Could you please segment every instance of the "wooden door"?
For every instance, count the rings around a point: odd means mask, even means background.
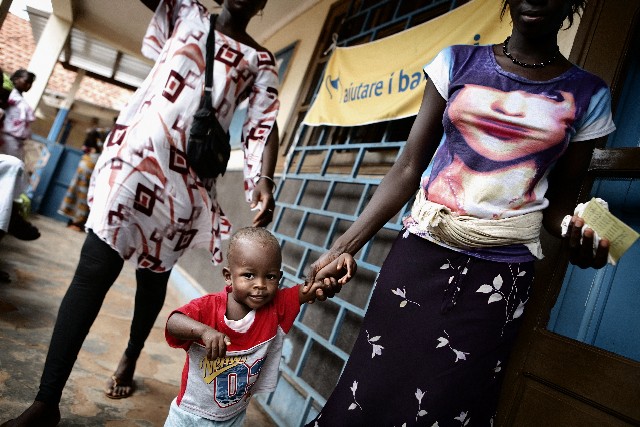
[[[533,297],[527,309],[524,325],[506,375],[497,421],[498,426],[613,426],[640,425],[640,333],[627,325],[640,322],[640,306],[616,313],[620,314],[613,339],[596,340],[593,324],[571,332],[570,315],[564,316],[557,296],[568,298],[565,293],[567,286],[592,290],[595,285],[605,283],[623,294],[621,300],[627,303],[635,299],[640,302],[640,251],[636,247],[625,255],[618,266],[597,271],[589,270],[575,271],[568,267],[567,257],[556,239],[546,236],[543,241],[546,258],[539,263]],[[638,63],[640,55],[640,0],[591,0],[582,21],[571,56],[572,61],[601,76],[613,88],[615,116],[621,124],[639,122],[637,102],[640,97]],[[619,195],[620,182],[629,191],[619,214],[638,231],[640,206],[640,148],[638,131],[629,131],[629,126],[623,125],[609,141],[594,153],[581,199],[586,200],[593,194],[614,198]],[[600,302],[600,306],[581,308],[584,313],[603,316],[606,310],[616,311],[615,301]],[[612,180],[622,180],[612,186],[606,182]]]

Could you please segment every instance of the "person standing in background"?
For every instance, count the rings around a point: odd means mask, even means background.
[[[20,215],[16,205],[15,200],[23,190],[24,163],[18,158],[12,155],[0,154],[0,241],[6,234],[10,234],[19,239],[24,240],[34,240],[40,237],[39,230]],[[0,125],[4,118],[4,113],[8,106],[8,102],[13,86],[9,78],[5,78],[6,74],[0,68],[0,74],[3,78],[3,82],[0,88]],[[0,282],[9,283],[11,279],[8,272],[0,270]],[[2,143],[3,135],[0,135],[0,146]]]
[[[88,130],[82,149],[84,153],[81,158],[76,171],[73,177],[61,204],[58,213],[69,218],[68,227],[77,231],[83,231],[89,212],[87,197],[91,176],[100,155],[102,149],[104,137],[104,131],[96,127],[94,127]]]
[[[3,124],[2,129],[2,138],[0,141],[0,154],[6,154],[16,157],[24,162],[24,144],[27,139],[31,137],[31,125],[35,120],[35,116],[33,108],[27,103],[22,94],[30,90],[36,77],[34,73],[30,72],[25,69],[19,69],[11,75],[11,81],[14,87],[9,96]]]

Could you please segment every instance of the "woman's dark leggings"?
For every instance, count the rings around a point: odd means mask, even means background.
[[[117,252],[93,233],[89,231],[81,252],[75,275],[61,303],[48,352],[38,393],[35,400],[52,404],[59,404],[62,392],[84,341],[99,312],[107,292],[120,274],[124,261]],[[129,343],[125,353],[130,358],[137,359],[163,305],[170,272],[155,273],[145,269],[137,269],[136,274],[137,284],[134,313],[131,327]]]

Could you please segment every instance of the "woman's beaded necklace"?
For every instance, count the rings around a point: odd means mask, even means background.
[[[542,68],[554,62],[558,58],[559,54],[559,47],[556,51],[553,56],[553,57],[548,60],[542,62],[536,63],[529,63],[523,62],[514,57],[508,50],[508,44],[510,40],[510,35],[505,40],[502,47],[503,52],[507,58],[508,58],[515,64],[522,67],[527,68]]]

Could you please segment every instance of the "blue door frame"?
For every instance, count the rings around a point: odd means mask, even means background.
[[[636,242],[615,266],[609,265],[600,270],[587,269],[583,270],[573,266],[568,268],[559,296],[551,313],[548,329],[559,334],[615,353],[640,362],[640,339],[634,339],[628,332],[640,330],[640,315],[637,310],[640,305],[640,290],[638,278],[638,266],[640,262],[640,240]],[[608,138],[607,148],[633,148],[640,149],[640,105],[637,101],[640,96],[640,58],[636,55],[631,57],[627,75],[614,119],[618,130]],[[640,179],[599,179],[594,184],[592,196],[601,198],[608,202],[610,210],[620,219],[636,231],[640,233]],[[636,36],[635,49],[640,48],[640,34]]]
[[[67,189],[74,175],[83,152],[80,150],[50,141],[35,134],[32,138],[41,144],[41,153],[33,175],[31,179],[30,191],[33,211],[61,221],[67,221],[67,218],[58,213],[58,209],[63,199]]]

